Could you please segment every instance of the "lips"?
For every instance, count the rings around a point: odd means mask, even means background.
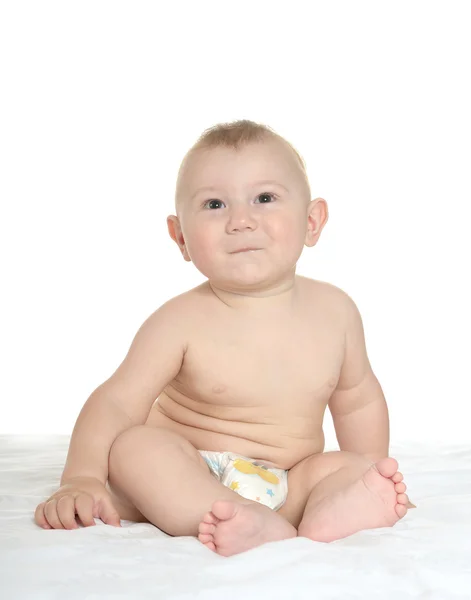
[[[232,253],[232,254],[256,250],[260,250],[259,248],[251,247],[245,247],[247,248],[242,248],[233,252]]]

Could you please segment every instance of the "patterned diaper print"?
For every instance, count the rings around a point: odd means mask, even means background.
[[[286,501],[288,490],[288,472],[282,469],[267,467],[261,462],[230,452],[200,451],[199,451],[213,474],[222,484],[231,489],[243,497],[263,504],[277,511]]]

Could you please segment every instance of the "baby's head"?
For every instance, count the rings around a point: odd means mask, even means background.
[[[186,261],[191,261],[215,286],[232,291],[248,291],[271,286],[288,278],[293,278],[297,262],[304,246],[314,246],[328,218],[327,203],[322,199],[312,200],[304,162],[293,146],[269,127],[246,120],[225,124],[219,124],[205,131],[184,157],[177,178],[175,199],[176,215],[169,216],[167,222],[170,235],[178,245]]]

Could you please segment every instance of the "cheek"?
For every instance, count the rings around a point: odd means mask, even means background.
[[[305,227],[298,215],[288,214],[282,217],[272,221],[270,224],[270,228],[273,238],[280,243],[285,242],[291,245],[302,237],[304,240],[305,231]]]
[[[214,243],[213,236],[210,228],[201,227],[196,230],[188,232],[185,239],[188,252],[195,265],[206,262],[213,253]]]

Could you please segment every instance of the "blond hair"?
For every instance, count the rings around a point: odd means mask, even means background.
[[[287,145],[294,154],[300,166],[308,188],[310,197],[310,188],[304,159],[289,141],[277,133],[269,126],[249,120],[242,119],[231,122],[217,124],[205,130],[186,154],[180,166],[177,178],[177,189],[183,168],[189,157],[197,151],[211,149],[219,147],[225,147],[237,150],[252,143],[259,143],[271,139],[276,139]],[[177,206],[177,192],[175,200]]]

